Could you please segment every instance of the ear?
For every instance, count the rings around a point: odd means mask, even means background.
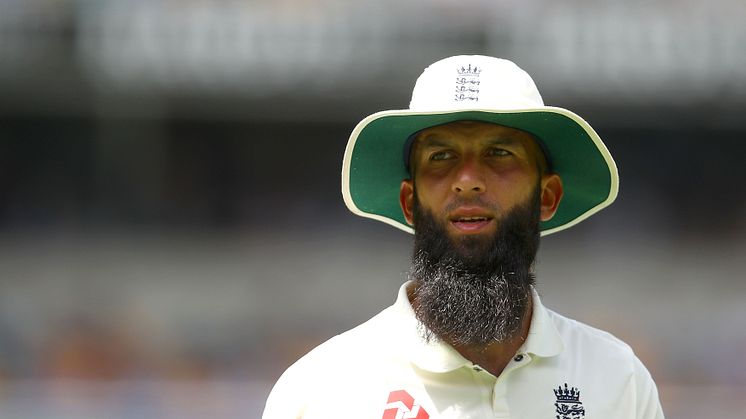
[[[414,187],[412,179],[405,179],[401,181],[400,190],[400,205],[404,216],[408,224],[412,226],[414,225],[413,217],[414,195]]]
[[[541,184],[540,217],[540,221],[549,221],[555,214],[563,195],[563,187],[561,179],[558,174],[551,174],[542,177]]]

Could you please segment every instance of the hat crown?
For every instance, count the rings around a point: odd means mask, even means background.
[[[528,73],[509,60],[478,55],[462,55],[443,59],[434,63],[425,69],[416,82],[409,108],[414,111],[449,111],[471,109],[517,110],[541,108],[544,104],[535,83]]]

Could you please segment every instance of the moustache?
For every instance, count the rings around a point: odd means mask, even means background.
[[[482,196],[472,197],[473,198],[456,197],[446,204],[444,211],[446,214],[456,210],[461,207],[467,206],[471,206],[483,208],[488,210],[492,212],[496,216],[502,213],[502,208],[498,205],[493,203],[487,202]]]

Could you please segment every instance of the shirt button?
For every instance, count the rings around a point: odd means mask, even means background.
[[[519,354],[515,356],[514,359],[515,362],[521,362],[523,360],[524,356],[521,354]]]

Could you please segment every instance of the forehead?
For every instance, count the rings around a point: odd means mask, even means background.
[[[497,142],[517,146],[522,146],[530,153],[537,153],[543,156],[535,139],[532,135],[524,131],[496,124],[478,121],[457,121],[446,124],[428,128],[421,131],[415,136],[415,149],[420,149],[432,146],[460,146],[490,144]]]

